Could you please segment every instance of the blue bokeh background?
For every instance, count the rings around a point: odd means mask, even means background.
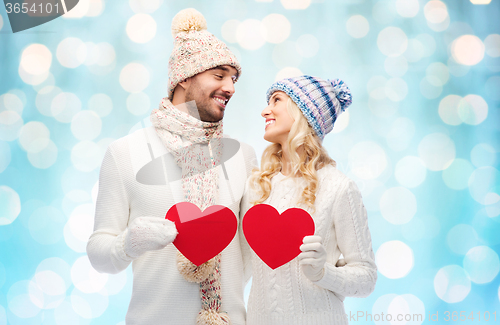
[[[107,145],[141,124],[166,94],[169,53],[172,49],[171,20],[179,10],[192,6],[204,14],[210,31],[230,46],[242,63],[243,73],[223,120],[226,133],[253,146],[259,157],[267,144],[262,138],[265,123],[259,114],[266,105],[265,90],[276,79],[303,73],[326,78],[342,78],[353,93],[353,104],[338,120],[333,132],[325,138],[324,145],[340,169],[359,184],[366,208],[380,275],[375,292],[366,299],[346,298],[346,312],[363,316],[351,318],[351,323],[420,324],[416,317],[409,322],[382,321],[380,314],[412,314],[438,315],[438,323],[446,323],[446,311],[464,312],[467,324],[484,324],[489,313],[491,323],[500,318],[500,261],[500,186],[498,169],[500,146],[500,4],[498,0],[459,0],[447,1],[405,0],[259,0],[217,0],[209,1],[135,0],[116,2],[100,0],[80,0],[77,7],[61,18],[23,32],[12,34],[5,8],[0,8],[0,324],[123,324],[131,292],[131,268],[117,275],[101,275],[92,270],[85,253],[85,243],[92,230],[99,168]],[[372,322],[364,314],[380,315]]]

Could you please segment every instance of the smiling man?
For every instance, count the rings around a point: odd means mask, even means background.
[[[240,242],[244,238],[238,233],[223,251],[202,265],[196,266],[171,244],[178,234],[175,224],[165,218],[166,213],[174,204],[185,201],[195,204],[202,211],[213,205],[222,205],[231,209],[235,216],[239,216],[241,199],[246,180],[256,163],[255,153],[250,146],[240,143],[235,154],[227,156],[228,148],[224,147],[222,121],[227,106],[235,91],[234,85],[241,73],[241,68],[236,58],[226,45],[206,30],[206,22],[202,15],[194,9],[185,9],[175,16],[172,23],[174,46],[169,62],[169,83],[168,96],[162,99],[158,109],[153,110],[150,117],[152,126],[137,131],[112,143],[108,148],[101,168],[94,229],[87,246],[87,253],[93,267],[99,272],[116,273],[123,271],[132,262],[134,275],[132,296],[126,318],[126,324],[221,325],[245,325],[245,311],[243,294],[244,264]],[[216,238],[218,229],[213,227],[209,230]]]

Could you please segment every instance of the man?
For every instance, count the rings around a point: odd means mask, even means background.
[[[87,246],[87,252],[93,267],[99,272],[116,273],[123,271],[132,261],[134,275],[132,296],[126,318],[126,324],[171,324],[175,325],[212,324],[245,324],[245,311],[243,295],[243,261],[240,242],[242,235],[238,233],[231,242],[220,254],[198,267],[192,263],[171,244],[177,234],[175,223],[165,219],[165,214],[174,204],[185,201],[196,204],[202,211],[214,204],[227,206],[239,217],[240,203],[246,180],[256,161],[254,150],[245,144],[238,145],[237,153],[228,158],[224,154],[222,120],[227,105],[235,91],[234,84],[242,71],[235,57],[225,45],[206,30],[206,23],[202,15],[194,9],[184,9],[173,18],[172,28],[175,38],[174,47],[169,62],[169,94],[151,114],[152,127],[142,129],[116,141],[109,146],[101,168],[94,229]]]

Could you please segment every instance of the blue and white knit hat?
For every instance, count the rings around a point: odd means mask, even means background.
[[[350,90],[344,82],[340,79],[330,80],[325,80],[320,78],[304,75],[303,76],[283,79],[272,84],[267,93],[267,102],[275,91],[283,91],[296,103],[319,138],[323,140],[324,136],[331,131],[337,118],[352,102],[352,98]]]

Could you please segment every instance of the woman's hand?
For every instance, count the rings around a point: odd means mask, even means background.
[[[298,257],[298,258],[304,274],[308,279],[314,282],[319,280],[323,277],[324,271],[324,266],[326,262],[326,251],[324,247],[321,242],[322,238],[319,236],[305,236],[303,239],[303,243],[300,247],[301,252]]]

